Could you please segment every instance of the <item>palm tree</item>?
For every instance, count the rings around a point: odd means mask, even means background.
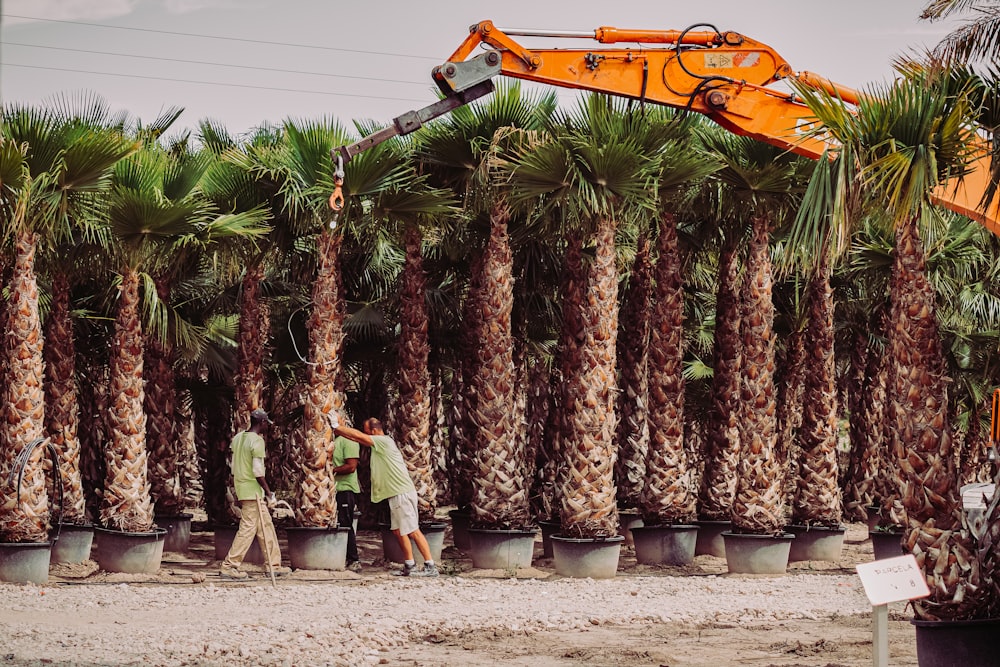
[[[784,461],[779,458],[774,377],[776,335],[774,329],[773,272],[769,247],[771,227],[776,216],[781,214],[801,177],[802,162],[793,155],[752,139],[719,133],[703,133],[703,140],[709,150],[716,153],[725,166],[713,176],[722,186],[723,215],[731,219],[727,231],[740,228],[748,216],[751,230],[740,302],[740,345],[727,341],[727,349],[740,349],[739,414],[741,420],[737,480],[731,511],[734,532],[769,535],[782,534],[786,522],[783,493]],[[715,435],[714,446],[732,456],[732,432],[725,434],[726,447],[720,447],[722,433]],[[729,396],[724,403],[731,406],[736,400]],[[723,270],[728,264],[721,263],[720,278]],[[722,423],[712,429],[725,428]],[[734,363],[731,352],[728,363]]]
[[[887,326],[889,364],[889,433],[897,487],[902,491],[901,506],[892,507],[893,519],[905,527],[904,546],[918,557],[932,595],[913,604],[918,619],[975,618],[992,603],[988,595],[975,594],[982,584],[971,537],[962,530],[961,503],[955,481],[952,431],[948,406],[948,381],[937,319],[934,289],[927,277],[924,246],[919,233],[922,219],[929,211],[932,190],[952,177],[962,175],[976,140],[970,87],[932,72],[917,72],[893,84],[879,87],[859,102],[856,115],[846,114],[839,102],[814,95],[807,102],[830,133],[847,147],[839,158],[856,161],[869,196],[887,212],[895,228],[896,241],[890,288],[890,314]]]
[[[518,437],[515,419],[515,369],[513,353],[514,264],[509,235],[510,225],[523,222],[509,204],[507,188],[503,186],[505,147],[523,139],[523,133],[541,130],[545,116],[554,107],[554,94],[536,98],[522,94],[519,84],[502,86],[489,100],[456,111],[450,118],[421,139],[416,152],[435,183],[452,188],[464,206],[464,217],[475,231],[485,231],[486,240],[481,252],[474,253],[463,313],[470,316],[462,322],[467,343],[466,355],[456,376],[464,383],[461,419],[468,420],[457,433],[464,442],[457,443],[459,462],[456,472],[467,474],[471,487],[456,486],[458,506],[470,505],[476,526],[501,529],[524,529],[531,524],[528,494],[530,489],[524,439]]]
[[[111,359],[109,420],[111,443],[106,452],[107,475],[100,519],[105,527],[128,532],[147,532],[153,525],[153,508],[147,472],[148,466],[143,364],[145,346],[142,310],[147,311],[146,321],[163,323],[167,318],[166,305],[160,300],[155,281],[148,271],[155,273],[174,247],[205,245],[236,236],[260,236],[267,230],[259,225],[263,216],[257,213],[218,214],[200,194],[184,188],[174,190],[178,156],[151,142],[140,152],[116,165],[114,183],[108,203],[108,216],[113,240],[110,253],[118,268],[118,291]]]
[[[168,255],[147,267],[152,277],[156,293],[155,300],[164,305],[165,320],[155,319],[146,328],[143,368],[145,380],[144,397],[144,410],[146,414],[146,437],[149,460],[148,471],[153,501],[160,516],[177,516],[185,506],[185,499],[180,484],[179,467],[181,438],[177,416],[178,398],[176,367],[179,347],[195,348],[197,344],[192,338],[191,329],[172,306],[179,299],[175,292],[180,279],[190,279],[196,272],[203,256],[200,248],[194,246],[174,245]],[[183,140],[170,147],[171,161],[164,171],[162,189],[164,196],[171,201],[180,202],[194,197],[196,189],[208,166],[208,153],[192,152]]]
[[[693,473],[685,448],[685,387],[683,367],[685,349],[683,263],[678,239],[677,222],[673,209],[680,205],[681,197],[721,166],[689,141],[672,141],[662,145],[656,185],[661,209],[651,320],[651,335],[649,343],[649,424],[650,436],[644,484],[640,497],[640,508],[645,525],[689,524],[695,520],[697,496],[694,492]]]
[[[563,211],[566,219],[585,239],[592,240],[594,256],[586,268],[579,301],[563,303],[564,316],[579,318],[580,334],[578,364],[563,381],[568,384],[561,415],[567,427],[561,445],[567,471],[560,484],[562,535],[589,538],[617,535],[618,523],[614,481],[615,435],[616,342],[618,323],[618,274],[614,241],[619,221],[629,207],[648,200],[657,162],[646,156],[643,141],[631,132],[642,124],[638,114],[627,113],[624,102],[593,94],[582,101],[575,112],[564,117],[552,141],[544,142],[518,159],[514,172],[516,203],[544,201],[551,211]]]
[[[419,225],[409,222],[404,229],[405,264],[401,275],[400,304],[400,330],[398,342],[397,362],[399,370],[400,445],[417,489],[419,514],[423,522],[433,521],[436,513],[438,485],[435,479],[432,455],[431,434],[432,420],[429,330],[429,315],[427,302],[426,277],[422,259],[423,234]],[[425,215],[431,214],[439,206],[442,215],[451,201],[449,192],[427,190],[417,208]],[[411,193],[411,205],[416,203],[413,183],[405,189]],[[400,215],[403,211],[395,210],[393,215]],[[435,205],[433,198],[438,198],[439,202]]]
[[[238,274],[235,278],[239,283],[239,308],[236,369],[233,380],[232,419],[232,433],[249,428],[251,411],[258,408],[272,408],[265,401],[265,365],[271,327],[271,310],[269,301],[264,298],[263,290],[268,258],[280,255],[289,242],[284,234],[285,225],[273,224],[268,240],[263,244],[250,241],[243,244],[219,266],[225,272]],[[221,126],[205,121],[200,124],[199,136],[206,149],[216,157],[208,167],[201,183],[201,189],[220,209],[236,212],[266,210],[271,221],[281,217],[281,202],[276,197],[276,186],[267,179],[255,177],[255,155],[272,150],[281,140],[270,127],[262,127],[242,144]],[[237,521],[239,504],[235,496],[228,466],[212,466],[210,472],[216,482],[208,485],[206,503],[211,518],[220,521]],[[224,285],[229,283],[228,277],[224,277]]]
[[[45,541],[50,511],[40,461],[41,448],[31,452],[44,439],[43,347],[35,264],[36,249],[53,247],[72,235],[73,225],[91,195],[105,188],[110,167],[135,148],[118,133],[56,111],[13,106],[4,110],[2,146],[4,235],[15,254],[6,324],[3,439],[4,471],[13,471],[17,457],[25,456],[24,481],[15,488],[5,489],[0,535],[7,541]],[[69,411],[58,416],[66,421],[48,426],[68,438],[58,438],[62,447],[59,465],[68,473],[69,503],[71,520],[81,521],[82,493],[76,443],[72,437],[75,425],[69,403],[59,404]],[[68,388],[60,394],[73,398]]]
[[[834,342],[834,300],[830,285],[831,259],[828,252],[821,252],[815,274],[810,281],[807,294],[809,317],[805,335],[809,347],[806,359],[802,403],[803,413],[799,436],[802,454],[798,461],[798,483],[792,507],[792,523],[797,525],[818,526],[840,529],[842,517],[842,502],[838,477],[837,448],[837,407],[836,368]]]

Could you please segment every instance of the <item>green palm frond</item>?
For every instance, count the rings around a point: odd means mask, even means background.
[[[162,181],[162,191],[165,197],[172,201],[178,201],[192,195],[210,164],[212,160],[211,154],[206,151],[195,153],[185,150],[172,153],[171,158],[164,166],[161,177]]]
[[[921,18],[934,20],[949,17],[959,13],[966,13],[964,20],[951,30],[935,48],[933,55],[947,63],[964,62],[972,60],[992,61],[1000,50],[1000,6],[993,3],[970,0],[932,0],[922,12]]]
[[[30,174],[54,172],[65,148],[65,127],[51,109],[16,105],[4,107],[3,114],[2,132],[5,138],[28,147],[25,156]]]
[[[77,191],[100,191],[109,185],[110,178],[109,167],[131,154],[139,147],[136,143],[119,134],[106,131],[101,131],[88,127],[77,127],[69,130],[65,139],[67,143],[63,156],[64,171],[62,181],[62,189]]]
[[[0,138],[0,192],[5,201],[12,193],[21,188],[25,178],[29,173],[26,168],[25,157],[28,146],[10,139]]]
[[[115,235],[128,245],[138,245],[145,239],[158,237],[162,238],[186,234],[193,234],[196,230],[191,217],[201,209],[197,202],[170,203],[140,190],[124,187],[117,187],[115,193],[115,200],[109,211],[109,220]]]
[[[205,243],[218,243],[223,240],[232,239],[250,240],[262,238],[267,235],[270,230],[268,223],[271,217],[269,210],[262,206],[253,209],[236,213],[225,214],[212,217],[201,227],[199,236],[201,241]]]
[[[701,151],[689,141],[669,141],[661,147],[662,155],[659,165],[656,181],[656,186],[662,198],[670,198],[679,189],[688,187],[691,183],[700,181],[722,169],[723,165],[714,155]]]
[[[710,379],[713,375],[713,368],[700,359],[696,358],[683,363],[683,375],[685,380],[690,381],[696,381]]]
[[[219,122],[210,119],[206,119],[199,122],[198,127],[199,128],[198,137],[203,146],[215,155],[220,156],[229,150],[237,148],[238,142],[224,125]]]
[[[562,142],[551,141],[536,146],[521,156],[514,165],[515,180],[516,184],[512,190],[511,199],[513,203],[520,205],[534,202],[540,198],[546,197],[553,202],[564,202],[575,185],[577,177],[571,152]]]

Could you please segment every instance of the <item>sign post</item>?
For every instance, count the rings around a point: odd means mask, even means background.
[[[902,556],[858,564],[856,569],[868,598],[873,606],[873,667],[888,667],[888,603],[922,598],[930,595],[924,576],[911,553]]]

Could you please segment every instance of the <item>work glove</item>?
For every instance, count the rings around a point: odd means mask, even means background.
[[[340,422],[339,415],[335,412],[331,411],[328,416],[329,421],[332,429],[336,429],[340,426]]]
[[[273,509],[277,503],[276,495],[272,492],[267,496],[266,501],[267,506],[269,509]]]

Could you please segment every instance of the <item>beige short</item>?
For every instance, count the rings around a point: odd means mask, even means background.
[[[405,493],[390,497],[388,501],[390,512],[390,530],[398,530],[403,535],[408,535],[419,529],[418,516],[418,503],[416,491],[412,490]]]

